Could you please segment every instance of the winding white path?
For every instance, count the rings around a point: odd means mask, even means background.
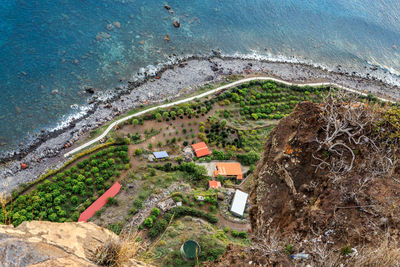
[[[234,87],[243,83],[248,82],[255,80],[269,80],[288,85],[307,86],[332,86],[355,93],[365,96],[367,96],[367,94],[338,84],[332,83],[293,83],[271,77],[263,76],[258,77],[254,77],[242,79],[234,82],[214,89],[195,96],[190,97],[170,103],[164,104],[147,109],[128,116],[120,119],[110,124],[108,128],[99,136],[76,148],[64,154],[64,157],[68,157],[77,152],[97,142],[106,136],[114,127],[120,123],[130,119],[134,117],[137,117],[149,112],[160,108],[164,108],[191,101],[197,98],[201,98],[214,93],[218,91]],[[385,102],[387,101],[391,102],[393,101],[381,98],[377,98]]]

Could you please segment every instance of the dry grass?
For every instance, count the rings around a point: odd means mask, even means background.
[[[378,247],[373,245],[367,247],[361,250],[359,254],[349,265],[350,266],[358,267],[359,266],[400,266],[400,249],[395,243],[390,241],[389,238],[384,238]]]
[[[114,267],[129,266],[129,261],[134,258],[143,247],[144,245],[138,241],[138,233],[129,234],[124,235],[117,238],[111,238],[106,241],[102,246],[98,247],[92,257],[92,261],[97,264],[103,266],[112,266]]]
[[[7,225],[11,224],[12,220],[11,215],[12,217],[12,207],[13,209],[12,197],[3,192],[1,192],[0,195],[0,202],[2,210],[2,219],[1,223]],[[9,206],[7,206],[7,205],[10,200]]]

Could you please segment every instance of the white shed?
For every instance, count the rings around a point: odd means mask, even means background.
[[[236,216],[241,217],[243,216],[247,200],[248,196],[248,194],[239,190],[236,190],[236,191],[233,198],[230,210],[232,214]]]

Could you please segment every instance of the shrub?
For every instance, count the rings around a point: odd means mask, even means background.
[[[111,230],[112,231],[118,235],[121,233],[123,226],[123,224],[120,220],[117,224],[111,223],[107,225],[107,229]]]
[[[118,200],[116,198],[112,197],[108,197],[107,202],[107,204],[108,206],[115,205],[117,206],[118,204]]]
[[[151,228],[153,226],[153,222],[152,218],[149,217],[145,219],[143,223],[144,225],[145,226],[149,228]]]
[[[245,239],[246,237],[247,239],[247,233],[244,231],[240,231],[242,232],[239,232],[238,236],[241,238]]]
[[[239,232],[235,230],[232,230],[231,233],[232,236],[236,238],[237,237],[239,237]]]
[[[151,212],[151,214],[155,216],[156,217],[158,217],[160,214],[160,210],[157,208],[153,208]]]
[[[135,207],[139,209],[143,207],[143,201],[138,198],[138,199],[135,200],[133,204],[134,206]]]
[[[137,148],[134,153],[136,154],[134,155],[140,155],[144,152],[143,151],[141,148]]]
[[[285,253],[289,254],[289,255],[293,253],[294,251],[294,246],[291,244],[286,244],[285,247]]]
[[[344,256],[347,255],[348,255],[352,253],[352,249],[350,245],[347,245],[343,247],[340,249],[340,254]]]
[[[237,159],[240,163],[244,165],[249,166],[253,164],[256,164],[260,159],[260,155],[257,153],[253,151],[243,154],[238,154],[236,155]]]
[[[149,230],[147,234],[150,238],[154,238],[161,234],[165,230],[168,225],[168,222],[164,219],[160,219],[156,221],[151,229]]]

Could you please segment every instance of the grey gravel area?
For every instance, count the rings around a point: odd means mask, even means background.
[[[332,82],[365,92],[396,99],[400,99],[400,91],[398,87],[385,84],[381,82],[343,74],[329,72],[321,69],[299,64],[270,62],[254,60],[223,58],[214,57],[206,59],[192,59],[185,61],[166,69],[162,73],[156,74],[153,69],[142,70],[147,81],[138,86],[131,84],[125,89],[125,93],[112,102],[100,102],[92,113],[85,118],[75,123],[60,134],[42,141],[40,145],[20,160],[14,160],[0,165],[0,192],[10,192],[22,183],[27,183],[33,181],[48,170],[63,165],[66,160],[62,155],[73,148],[75,142],[92,130],[108,122],[117,116],[142,104],[149,103],[158,103],[168,99],[173,99],[182,95],[190,93],[206,83],[222,81],[229,74],[251,74],[258,73],[275,77],[289,81],[302,83],[309,82]],[[21,169],[21,163],[28,164],[28,168],[24,170]],[[160,76],[160,79],[155,79],[156,75]]]

